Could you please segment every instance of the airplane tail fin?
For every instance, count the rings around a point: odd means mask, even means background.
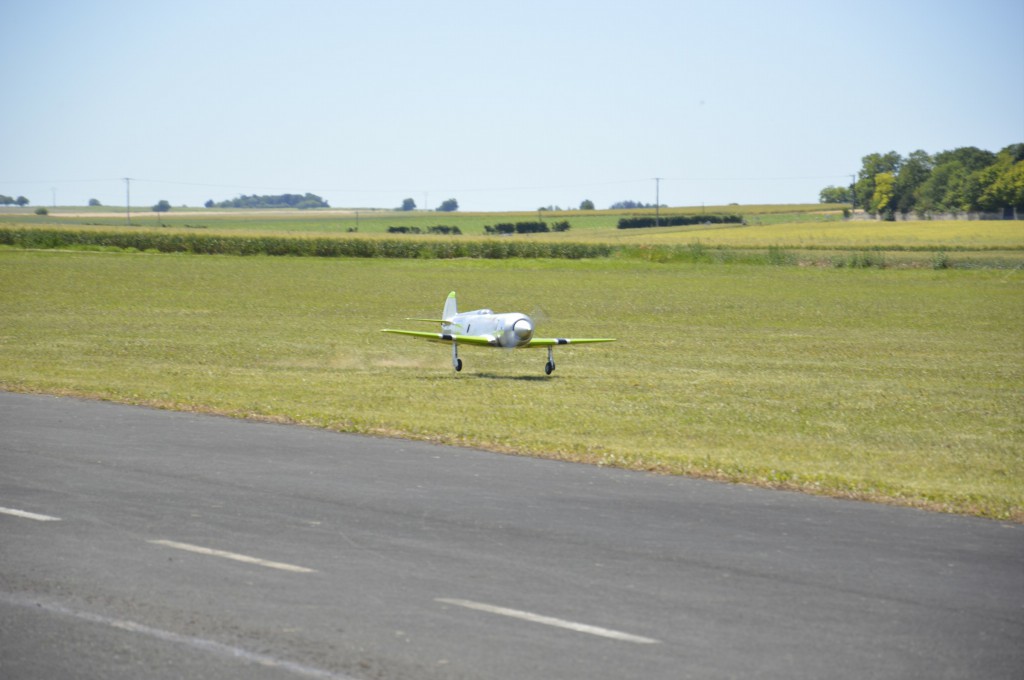
[[[449,322],[458,314],[457,307],[456,294],[453,290],[449,294],[445,302],[442,314],[442,318],[445,322]]]

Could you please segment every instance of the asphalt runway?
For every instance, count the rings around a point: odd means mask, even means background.
[[[1024,678],[1024,526],[694,480],[491,454],[479,451],[69,399],[0,393],[0,678],[321,678],[329,680],[427,678],[536,679],[579,678]]]

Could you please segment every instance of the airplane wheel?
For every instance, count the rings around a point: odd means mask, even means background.
[[[546,375],[550,375],[553,371],[555,367],[553,362],[548,362],[545,366],[545,371]]]
[[[460,372],[462,370],[463,364],[462,360],[461,359],[457,359],[455,366],[455,368],[456,372]]]

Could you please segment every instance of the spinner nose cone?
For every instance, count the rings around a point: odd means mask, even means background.
[[[530,341],[532,337],[534,329],[531,320],[525,317],[516,321],[513,325],[513,332],[516,338],[518,344],[524,344]]]

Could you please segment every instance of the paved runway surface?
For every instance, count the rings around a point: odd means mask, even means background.
[[[1024,678],[1024,527],[1004,523],[406,442],[67,399],[0,393],[0,678],[491,678]]]

